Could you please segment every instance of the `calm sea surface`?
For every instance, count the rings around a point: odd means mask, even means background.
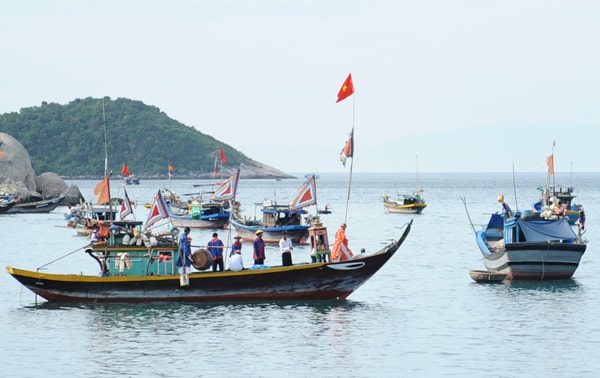
[[[572,183],[586,211],[588,248],[572,280],[499,284],[476,284],[469,278],[469,269],[484,269],[462,198],[466,198],[468,211],[476,229],[488,221],[489,214],[501,209],[495,197],[503,193],[513,209],[527,210],[538,196],[537,186],[545,184],[545,174],[503,174],[420,174],[419,183],[428,206],[422,215],[384,214],[381,195],[414,191],[415,177],[409,174],[354,174],[347,218],[350,246],[356,253],[363,247],[368,253],[379,249],[391,238],[399,238],[404,224],[414,218],[413,230],[397,254],[369,281],[344,301],[304,302],[187,304],[48,305],[5,273],[0,275],[0,333],[3,337],[0,365],[3,377],[247,377],[447,377],[597,377],[600,366],[600,274],[596,214],[600,214],[600,174],[556,174],[562,184]],[[33,270],[57,259],[46,268],[47,272],[97,274],[97,264],[80,249],[88,242],[66,226],[63,207],[50,214],[0,215],[0,264]],[[331,237],[345,217],[348,182],[347,174],[321,174],[317,182],[319,209],[329,204],[334,213],[321,216]],[[257,215],[253,202],[276,198],[285,203],[304,179],[290,180],[241,180],[237,191],[247,216]],[[141,185],[126,187],[130,198],[141,204],[150,202],[161,184],[179,193],[193,193],[195,181],[142,181]],[[192,230],[193,245],[204,245],[210,238],[211,231]],[[73,181],[89,201],[96,181]],[[293,251],[294,262],[309,261],[309,250],[300,246]],[[278,249],[268,247],[266,265],[281,263]],[[149,210],[138,205],[135,218],[145,221]],[[250,246],[245,244],[242,251],[247,265],[251,262]],[[112,182],[113,196],[122,196],[116,180]],[[229,231],[221,230],[219,235],[227,242]]]

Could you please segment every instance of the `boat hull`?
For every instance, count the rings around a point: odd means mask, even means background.
[[[254,225],[250,226],[239,222],[232,217],[230,224],[242,238],[244,241],[253,241],[256,237],[256,231],[260,229],[264,232],[262,237],[265,242],[271,244],[278,243],[281,238],[281,233],[286,230],[288,238],[290,238],[294,244],[306,244],[308,236],[309,225],[293,225],[277,227],[262,227],[259,225]]]
[[[387,213],[391,213],[406,214],[421,214],[424,209],[425,209],[426,205],[424,204],[402,205],[397,205],[388,203],[384,203],[384,207]]]
[[[178,228],[183,228],[187,227],[201,229],[223,229],[228,227],[229,221],[229,213],[224,213],[222,214],[217,214],[209,216],[203,216],[199,218],[195,218],[191,216],[183,216],[171,215],[170,218],[173,225]]]
[[[478,245],[483,256],[484,265],[489,271],[506,273],[507,279],[512,280],[518,279],[531,280],[562,279],[570,279],[575,272],[586,249],[586,244],[577,244],[557,242],[521,243],[510,243],[494,253],[486,242],[482,232],[479,232],[477,237]]]
[[[370,255],[360,255],[353,260],[336,263],[306,263],[290,266],[283,266],[252,270],[247,269],[240,272],[200,272],[189,274],[189,286],[181,287],[180,275],[114,276],[103,277],[77,275],[49,274],[6,267],[6,271],[31,291],[49,301],[86,302],[127,302],[180,301],[191,302],[274,300],[313,300],[344,299],[357,289],[382,267],[395,253],[408,235],[410,228],[409,224],[400,239],[391,243],[380,251]]]
[[[18,203],[8,209],[5,213],[9,214],[20,213],[49,213],[56,209],[60,204],[64,198],[64,196],[60,196],[52,199],[36,201],[24,203]]]

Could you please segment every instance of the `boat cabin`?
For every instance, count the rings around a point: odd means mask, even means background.
[[[309,239],[311,251],[311,258],[312,262],[325,262],[330,261],[330,254],[329,243],[328,239],[327,228],[323,226],[321,222],[315,220],[311,225],[308,230]]]
[[[143,221],[115,221],[110,223],[102,222],[98,234],[102,239],[97,243],[93,243],[91,248],[85,251],[100,264],[101,276],[113,276],[168,275],[178,274],[175,263],[178,257],[178,246],[176,242],[176,231],[171,234],[152,235],[142,232]]]
[[[290,210],[288,206],[274,205],[266,206],[261,210],[263,213],[263,227],[268,228],[285,226],[298,225],[302,224],[302,216],[308,212],[304,209],[296,210]]]

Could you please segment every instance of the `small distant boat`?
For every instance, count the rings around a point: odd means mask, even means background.
[[[331,208],[328,203],[323,209],[317,209],[317,213],[320,214],[330,214],[332,213]]]
[[[131,175],[123,178],[125,184],[129,185],[136,184],[134,185],[139,185],[140,183],[140,177],[135,175]]]
[[[390,199],[388,195],[383,195],[383,200],[384,208],[387,213],[416,214],[421,214],[427,205],[422,197],[417,193],[413,195],[405,194],[399,194],[396,200]]]
[[[0,199],[0,214],[6,213],[7,211],[13,207],[16,203],[16,201],[11,199],[11,200]]]
[[[575,224],[581,218],[585,218],[583,205],[573,203],[574,198],[577,196],[573,194],[574,188],[570,185],[561,185],[555,183],[554,162],[553,145],[552,154],[546,158],[546,163],[548,167],[548,173],[545,186],[538,186],[537,189],[541,192],[540,196],[540,200],[533,204],[533,210],[539,213],[547,212],[551,207],[557,214],[565,212],[570,224]],[[554,209],[559,206],[564,209]],[[582,223],[586,220],[582,219]]]
[[[134,174],[130,173],[126,164],[124,163],[122,167],[121,173],[123,178],[124,183],[128,185],[134,184],[137,185],[140,183],[140,177]]]
[[[586,244],[581,234],[581,230],[576,234],[566,218],[550,219],[544,219],[538,214],[523,215],[518,211],[513,216],[501,214],[492,214],[488,223],[483,229],[476,232],[476,242],[483,257],[483,262],[489,272],[506,273],[506,278],[510,280],[526,279],[533,280],[558,279],[568,279],[572,277],[577,268],[586,249]]]
[[[281,205],[266,199],[259,208],[262,215],[262,219],[248,219],[242,213],[241,203],[236,201],[232,201],[230,224],[245,241],[253,241],[256,237],[256,233],[259,229],[263,231],[263,240],[267,243],[278,243],[281,238],[281,232],[286,231],[289,238],[296,244],[305,244],[307,239],[308,234],[309,224],[303,220],[303,216],[309,213],[303,209],[292,210],[288,205]]]
[[[64,194],[56,197],[48,199],[41,200],[28,202],[18,202],[4,213],[10,214],[19,213],[49,213],[56,209],[61,203],[65,197]]]
[[[262,215],[262,219],[249,219],[243,215],[241,205],[238,201],[232,200],[230,224],[245,241],[253,241],[256,237],[256,231],[262,230],[264,243],[278,243],[281,238],[281,232],[286,231],[289,238],[296,244],[305,244],[307,240],[311,220],[310,216],[305,219],[304,216],[310,213],[304,208],[312,205],[316,205],[316,183],[314,175],[309,177],[296,191],[294,196],[294,200],[287,204],[282,205],[273,200],[265,200],[259,205]]]
[[[222,229],[228,227],[230,214],[228,210],[227,203],[222,202],[206,201],[206,202],[196,198],[191,200],[187,206],[187,210],[179,213],[169,210],[170,218],[172,223],[175,227],[182,228],[186,227],[204,229]]]
[[[416,188],[413,194],[402,194],[398,192],[396,200],[393,200],[385,193],[382,198],[383,199],[384,209],[387,213],[410,214],[421,214],[427,205],[426,206],[425,200],[420,196],[423,190],[419,188],[418,169],[417,167],[416,182]]]
[[[505,273],[496,272],[480,270],[470,270],[469,274],[472,279],[477,282],[484,283],[496,283],[504,281],[506,278],[507,274]]]

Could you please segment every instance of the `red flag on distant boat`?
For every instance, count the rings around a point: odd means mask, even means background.
[[[170,172],[175,170],[175,168],[170,164],[168,164],[168,169]]]
[[[344,82],[341,88],[338,93],[336,103],[337,103],[345,99],[354,93],[354,89],[352,77],[350,72],[347,78]]]
[[[102,205],[106,204],[110,202],[110,188],[109,179],[110,178],[106,177],[94,187],[94,193],[97,197],[97,204]]]
[[[127,193],[125,189],[124,190],[124,197],[125,197],[121,205],[120,213],[120,217],[122,221],[127,215],[128,215],[133,213],[133,209]]]
[[[127,167],[125,163],[124,163],[122,167],[122,175],[126,177],[130,176],[130,172],[129,172]]]
[[[340,155],[340,161],[341,159],[343,165],[345,166],[347,158],[352,157],[353,157],[353,152],[354,148],[353,141],[353,128],[346,143]]]
[[[302,186],[298,188],[297,193],[294,199],[290,205],[290,210],[296,210],[315,204],[317,199],[316,194],[316,183],[315,176],[313,175],[306,180],[306,181]]]
[[[228,179],[217,189],[215,191],[211,197],[211,200],[218,201],[224,201],[234,199],[236,194],[239,177],[240,173],[240,169],[238,168],[236,173]]]
[[[546,164],[548,168],[548,176],[553,175],[554,173],[554,162],[553,155],[551,155],[546,158]]]
[[[226,163],[227,161],[227,159],[224,154],[222,148],[219,149],[220,153],[220,158],[221,162]]]

